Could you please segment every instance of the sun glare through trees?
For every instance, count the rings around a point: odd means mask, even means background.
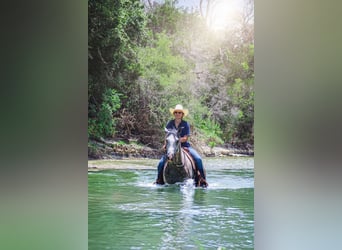
[[[232,28],[238,24],[239,18],[241,14],[242,10],[241,3],[240,5],[239,0],[224,0],[226,1],[221,0],[223,1],[218,1],[214,2],[210,9],[208,13],[208,17],[207,22],[209,27],[215,30],[219,30],[228,29]]]

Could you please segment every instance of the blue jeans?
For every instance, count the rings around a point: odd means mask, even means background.
[[[194,148],[190,147],[188,147],[190,155],[192,156],[198,169],[200,172],[201,176],[205,179],[206,179],[203,169],[203,165],[202,160],[200,156]],[[160,160],[160,161],[158,165],[158,176],[161,176],[163,171],[164,166],[167,160],[167,158],[165,154],[164,154]]]

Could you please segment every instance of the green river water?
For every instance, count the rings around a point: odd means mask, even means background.
[[[88,249],[95,250],[116,249],[120,250],[127,249],[185,249],[253,249],[254,241],[254,157],[226,157],[224,158],[204,158],[203,162],[207,172],[207,180],[210,186],[206,189],[195,188],[190,181],[182,185],[175,185],[161,186],[152,184],[156,177],[156,170],[157,160],[141,160],[141,165],[150,165],[151,169],[135,169],[133,165],[130,169],[105,170],[96,172],[88,172]]]

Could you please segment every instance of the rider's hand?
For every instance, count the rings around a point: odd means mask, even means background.
[[[182,137],[180,138],[180,142],[182,142],[182,143],[187,141],[187,136]]]

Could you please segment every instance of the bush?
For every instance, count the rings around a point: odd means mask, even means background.
[[[209,117],[204,119],[200,118],[200,115],[195,115],[194,117],[195,123],[203,136],[207,144],[212,148],[219,144],[223,144],[224,143],[222,139],[221,140],[222,132],[222,131],[219,124],[214,120]]]
[[[96,118],[88,118],[88,138],[113,137],[115,133],[116,120],[113,116],[114,112],[116,112],[121,106],[120,94],[115,91],[117,90],[111,89],[107,89],[103,95],[103,101],[101,105]]]

